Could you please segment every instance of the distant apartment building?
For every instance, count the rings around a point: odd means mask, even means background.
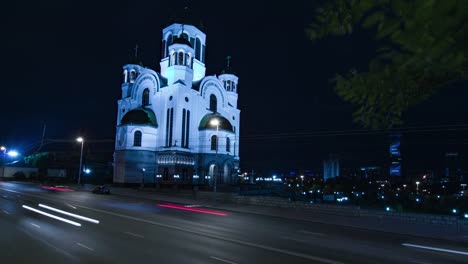
[[[331,155],[328,160],[324,160],[323,165],[324,169],[323,170],[324,181],[328,180],[326,179],[334,178],[340,176],[340,164],[338,158],[335,157]]]
[[[398,177],[402,175],[401,173],[402,159],[400,150],[401,142],[401,135],[399,134],[392,134],[394,135],[390,135],[390,141],[389,152],[390,158],[389,175],[392,176],[396,176]]]

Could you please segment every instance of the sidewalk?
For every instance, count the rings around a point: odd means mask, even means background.
[[[415,236],[463,242],[468,242],[468,229],[465,224],[460,224],[460,221],[448,226],[424,222],[411,223],[391,218],[381,214],[375,215],[346,216],[333,214],[319,213],[313,210],[301,208],[283,208],[230,203],[225,202],[224,197],[231,196],[235,196],[236,194],[217,193],[217,198],[216,209],[274,217],[279,217],[294,220],[336,225],[340,226],[385,232]],[[198,195],[189,191],[169,192],[165,193],[153,188],[143,188],[145,189],[116,187],[111,186],[111,194],[113,195],[137,198],[158,201],[164,201],[170,203],[193,204],[205,207],[214,207],[214,197],[211,192],[198,192]],[[83,190],[90,191],[90,186],[84,186]]]

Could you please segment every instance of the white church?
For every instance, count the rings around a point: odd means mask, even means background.
[[[226,69],[219,75],[206,76],[205,54],[206,50],[206,35],[194,25],[175,23],[163,29],[162,40],[162,52],[160,64],[161,73],[137,64],[127,64],[123,66],[122,95],[118,102],[116,138],[114,157],[114,183],[212,184],[215,176],[217,184],[224,185],[237,183],[237,171],[239,167],[239,153],[240,111],[237,106],[238,77],[230,70],[229,61]]]

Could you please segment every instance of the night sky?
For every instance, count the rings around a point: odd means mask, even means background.
[[[331,38],[315,43],[308,41],[304,31],[306,24],[311,21],[315,1],[294,1],[294,5],[281,4],[270,1],[191,1],[191,10],[204,24],[207,37],[206,75],[219,74],[225,65],[225,56],[232,55],[232,67],[239,77],[239,107],[241,111],[241,168],[265,170],[320,167],[321,162],[330,153],[339,153],[347,165],[352,166],[381,164],[388,148],[383,134],[351,135],[351,131],[363,128],[352,123],[351,116],[354,107],[342,101],[333,91],[331,80],[335,73],[342,73],[353,67],[364,70],[374,53],[376,45],[371,32],[358,32],[354,36]],[[47,124],[46,139],[74,139],[80,134],[91,140],[115,138],[117,100],[121,92],[122,66],[127,63],[134,47],[138,43],[140,57],[146,67],[159,70],[162,30],[176,13],[180,13],[187,1],[90,1],[51,0],[47,1],[11,1],[7,4],[2,4],[3,14],[1,74],[2,78],[0,124],[0,144],[17,147],[27,153],[33,149],[41,138],[43,123]],[[466,83],[459,83],[445,89],[428,101],[412,109],[405,117],[405,127],[437,126],[428,130],[409,134],[406,138],[408,160],[416,167],[421,168],[434,161],[442,161],[442,152],[453,150],[466,150],[468,130],[455,129],[451,132],[437,132],[439,126],[468,124],[467,90]],[[322,131],[341,131],[339,136],[326,135]],[[112,152],[114,144],[110,143],[104,151]]]

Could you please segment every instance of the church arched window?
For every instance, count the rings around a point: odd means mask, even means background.
[[[228,137],[226,137],[226,152],[230,152],[230,138]]]
[[[166,40],[163,40],[162,43],[162,56],[164,59],[167,55],[167,51]]]
[[[167,40],[164,42],[166,43],[165,50],[165,54],[168,55],[169,55],[168,49],[169,47],[172,43],[172,35],[168,35]]]
[[[231,81],[229,80],[227,80],[227,83],[226,90],[229,91],[231,90]]]
[[[182,33],[181,36],[183,38],[187,40],[189,40],[189,38],[187,34],[186,33]]]
[[[218,139],[216,135],[213,135],[211,138],[211,150],[217,150],[218,144]]]
[[[186,55],[185,53],[185,65],[190,67],[191,65],[190,64],[190,60],[188,52]]]
[[[147,88],[143,91],[142,98],[142,105],[148,105],[149,103],[149,97],[150,93],[148,88]]]
[[[141,146],[142,138],[142,132],[140,131],[136,131],[134,134],[134,146],[139,146],[137,147]]]
[[[199,38],[196,38],[195,45],[195,58],[199,60],[201,59],[201,42]]]
[[[136,73],[133,69],[130,73],[130,82],[134,82],[136,78]]]
[[[215,112],[217,112],[217,99],[215,95],[213,94],[211,94],[210,97],[210,105],[209,107],[210,111]]]
[[[183,65],[183,62],[184,56],[183,52],[179,52],[178,54],[178,58],[177,65]]]
[[[176,52],[174,52],[173,54],[172,52],[171,59],[170,65],[175,65],[176,63]]]

